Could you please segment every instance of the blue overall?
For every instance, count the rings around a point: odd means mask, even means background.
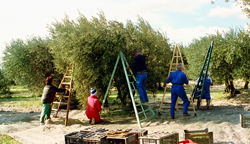
[[[188,84],[188,80],[185,73],[184,73],[179,70],[174,71],[176,72],[172,72],[166,81],[167,83],[171,82],[172,83],[171,94],[171,112],[170,110],[171,116],[174,116],[175,108],[175,106],[178,96],[183,100],[183,113],[187,113],[188,109],[189,101],[183,86],[184,82],[186,84]]]
[[[141,103],[142,102],[148,102],[148,99],[146,90],[145,86],[145,82],[147,78],[147,74],[137,74],[136,77],[136,87],[140,96]]]
[[[203,94],[202,99],[204,99],[211,100],[210,93],[210,86],[212,83],[212,79],[209,77],[207,77],[205,82],[204,91],[204,96]],[[196,93],[195,96],[198,96],[201,92],[200,93]],[[196,84],[198,81],[197,79]]]

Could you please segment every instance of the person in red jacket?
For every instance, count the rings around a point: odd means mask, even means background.
[[[98,99],[97,95],[97,91],[95,89],[91,88],[90,95],[88,98],[87,103],[87,108],[85,112],[85,113],[88,118],[89,120],[90,118],[90,123],[93,124],[101,122],[101,119],[99,113],[102,110],[100,102]]]

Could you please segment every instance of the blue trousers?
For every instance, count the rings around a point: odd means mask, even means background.
[[[175,108],[175,106],[178,96],[183,100],[183,113],[187,113],[189,104],[189,101],[183,86],[181,85],[173,85],[171,89],[171,109],[170,114],[171,112],[171,116],[174,116]]]
[[[145,87],[145,82],[147,78],[147,74],[137,74],[136,77],[136,87],[140,96],[141,103],[142,102],[148,101],[147,93]]]

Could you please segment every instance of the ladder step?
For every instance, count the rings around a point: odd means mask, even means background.
[[[56,95],[57,98],[61,97],[64,98],[69,98],[69,96],[63,96],[65,95],[62,96]]]
[[[59,111],[64,112],[68,111],[66,110],[68,109],[59,109]],[[52,109],[52,111],[57,111],[57,109]]]
[[[72,79],[72,76],[65,76],[65,78],[69,78]]]
[[[153,115],[149,117],[146,119],[139,121],[142,122],[143,122],[150,119],[155,117],[155,114],[153,114]]]
[[[138,115],[142,113],[144,113],[148,111],[150,111],[150,109],[148,109],[143,111],[142,111],[138,113]]]
[[[53,102],[53,104],[58,104],[63,105],[67,105],[69,103],[63,102],[59,103],[61,102]]]
[[[134,99],[140,98],[140,96],[135,96]]]
[[[63,82],[62,85],[71,85],[71,82]]]
[[[68,70],[68,72],[73,72],[73,70]]]

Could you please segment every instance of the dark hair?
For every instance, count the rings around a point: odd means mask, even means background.
[[[48,76],[46,79],[46,85],[51,85],[53,80],[53,77],[52,76]]]

